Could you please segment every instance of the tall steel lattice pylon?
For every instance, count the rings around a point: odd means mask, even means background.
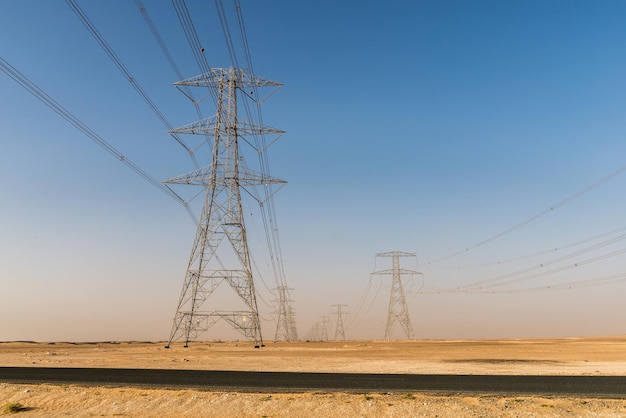
[[[284,340],[289,342],[298,340],[297,332],[295,324],[295,314],[291,302],[294,302],[290,298],[290,290],[294,290],[286,286],[279,286],[276,290],[278,293],[278,299],[273,301],[278,304],[277,317],[277,326],[274,341]]]
[[[348,307],[344,304],[336,304],[331,307],[336,307],[337,311],[333,313],[337,315],[334,340],[337,341],[344,340],[346,339],[343,321],[343,316],[348,312],[342,311],[342,307]]]
[[[206,188],[205,198],[180,297],[167,346],[183,338],[186,348],[190,341],[222,319],[255,343],[256,347],[262,346],[263,342],[241,200],[241,190],[260,185],[265,186],[286,182],[247,169],[240,151],[239,138],[248,135],[277,134],[284,132],[238,119],[237,103],[238,91],[248,95],[251,90],[266,86],[278,88],[281,84],[254,76],[242,69],[228,68],[212,68],[208,73],[175,83],[177,87],[195,86],[207,88],[212,95],[217,91],[216,115],[174,130],[175,133],[204,135],[208,141],[212,136],[211,160],[210,165],[166,181],[164,183],[200,185]],[[218,310],[208,308],[209,298],[223,281],[227,283],[243,303],[240,310]]]
[[[398,321],[406,334],[407,339],[414,340],[414,333],[410,319],[404,290],[402,282],[402,275],[409,275],[419,274],[419,272],[400,268],[400,257],[416,257],[415,253],[411,253],[396,251],[393,252],[381,253],[376,254],[375,257],[390,257],[392,260],[392,269],[376,271],[371,274],[386,275],[392,275],[392,282],[385,336],[385,340],[390,340],[392,335],[394,325]]]

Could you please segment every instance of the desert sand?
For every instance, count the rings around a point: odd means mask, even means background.
[[[395,342],[373,341],[267,343],[265,348],[255,349],[249,342],[195,342],[185,349],[180,343],[166,350],[163,343],[142,342],[56,343],[12,342],[0,343],[0,366],[156,368],[214,370],[394,373],[573,375],[626,375],[626,336],[614,337],[522,340],[404,341]],[[380,417],[419,417],[570,416],[626,417],[626,399],[609,399],[521,396],[516,397],[488,396],[450,396],[416,393],[389,394],[305,393],[258,394],[215,392],[196,390],[150,390],[140,388],[10,384],[0,383],[0,414],[10,414],[5,405],[22,404],[19,416],[121,416],[144,417],[160,416],[239,417]]]

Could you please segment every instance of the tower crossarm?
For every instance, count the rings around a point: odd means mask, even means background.
[[[379,253],[375,254],[375,257],[395,257],[393,256],[402,257],[416,257],[415,253],[404,252],[400,251],[390,251],[392,252]]]
[[[391,275],[399,273],[400,274],[421,274],[423,273],[413,270],[411,270],[400,268],[396,270],[391,269],[381,270],[373,272],[370,274],[387,275]]]
[[[248,273],[243,270],[213,270],[202,276],[214,279],[219,279],[217,278],[226,279],[240,279],[248,277]]]
[[[164,183],[173,184],[183,184],[201,186],[209,186],[214,182],[218,184],[223,183],[226,187],[234,183],[239,186],[269,185],[270,184],[286,184],[286,181],[273,177],[262,174],[246,168],[240,167],[237,174],[231,173],[226,168],[221,165],[217,166],[214,173],[211,165],[203,167],[170,179],[163,181]]]
[[[192,134],[207,135],[205,134],[213,133],[218,125],[215,116],[213,116],[170,130],[169,133]],[[247,120],[238,119],[237,131],[238,135],[247,135],[284,134],[285,131],[275,128],[267,126],[260,126]]]
[[[225,81],[230,81],[233,77],[238,87],[248,88],[255,87],[282,87],[284,83],[281,83],[259,77],[242,68],[211,68],[210,71],[175,83],[174,86],[196,86],[201,87],[216,88]]]

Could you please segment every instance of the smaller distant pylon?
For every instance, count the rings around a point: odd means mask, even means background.
[[[323,316],[320,321],[321,325],[320,330],[320,341],[328,341],[328,326],[329,320],[330,320],[328,316]]]
[[[313,325],[311,329],[307,335],[307,340],[312,341],[320,342],[324,341],[328,341],[328,324],[330,320],[328,316],[323,316]]]
[[[337,341],[343,341],[346,339],[343,321],[343,316],[348,312],[342,311],[342,307],[348,307],[344,304],[336,304],[331,307],[336,307],[337,311],[332,313],[337,315],[334,340]]]
[[[392,269],[382,270],[371,273],[381,275],[392,275],[392,282],[385,336],[385,340],[389,341],[392,337],[393,328],[396,322],[399,322],[406,335],[407,339],[414,340],[414,333],[409,315],[404,288],[402,282],[402,275],[409,275],[422,274],[416,271],[400,268],[400,257],[417,257],[414,253],[395,251],[384,253],[378,253],[374,257],[390,257],[392,260]]]
[[[292,303],[294,301],[290,299],[290,292],[292,289],[286,286],[280,286],[275,289],[278,293],[278,299],[273,301],[278,304],[277,315],[277,324],[274,342],[282,340],[289,342],[296,341],[298,340],[297,331],[295,324],[295,315]]]

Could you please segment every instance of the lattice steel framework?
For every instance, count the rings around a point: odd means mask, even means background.
[[[278,299],[273,301],[278,304],[277,315],[277,324],[274,341],[298,341],[297,331],[295,325],[295,314],[292,305],[293,300],[290,299],[290,292],[292,289],[286,286],[279,286],[276,290],[278,294]]]
[[[328,326],[330,319],[328,316],[323,316],[320,321],[319,336],[319,341],[328,341]]]
[[[344,327],[343,322],[343,316],[348,312],[342,311],[342,307],[348,307],[344,304],[337,304],[332,306],[337,308],[337,312],[333,313],[337,315],[334,340],[337,341],[342,340],[346,340]]]
[[[387,321],[385,335],[385,340],[390,340],[392,335],[393,329],[396,322],[399,322],[406,335],[407,339],[414,340],[414,333],[410,319],[404,290],[402,280],[402,275],[409,275],[420,274],[419,272],[400,268],[400,257],[416,257],[415,253],[411,253],[396,251],[381,253],[376,254],[375,257],[388,257],[392,259],[392,269],[376,271],[371,274],[386,275],[392,275],[392,283],[389,304]]]
[[[251,75],[242,69],[228,68],[212,68],[208,73],[175,83],[176,87],[195,86],[209,88],[209,94],[217,94],[216,104],[217,110],[216,115],[174,130],[175,133],[204,135],[209,139],[212,135],[211,165],[168,180],[164,183],[200,185],[206,188],[204,202],[167,347],[173,342],[183,339],[187,348],[190,340],[195,339],[222,318],[259,348],[263,342],[241,200],[241,189],[286,182],[251,170],[244,166],[239,141],[247,135],[282,134],[280,130],[262,126],[239,118],[237,106],[238,90],[248,96],[250,89],[261,87],[279,88],[282,84]],[[210,309],[208,299],[223,281],[227,283],[243,303],[240,310],[220,310]]]
[[[311,329],[307,335],[307,340],[314,341],[328,341],[328,330],[329,316],[322,316],[311,328]]]

